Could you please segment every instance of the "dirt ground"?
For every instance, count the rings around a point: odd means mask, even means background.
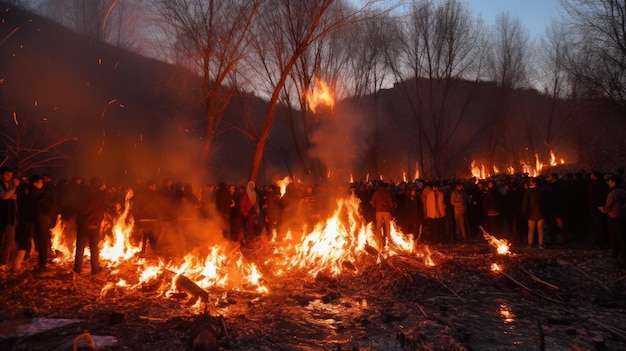
[[[435,266],[428,266],[421,257],[410,255],[382,257],[373,252],[364,255],[358,262],[346,263],[344,274],[334,277],[322,273],[313,278],[299,271],[278,277],[265,270],[272,254],[270,243],[259,239],[241,250],[245,258],[259,263],[269,293],[258,293],[244,288],[239,290],[208,289],[206,303],[197,304],[192,289],[166,295],[153,285],[102,290],[110,282],[118,282],[121,276],[132,282],[132,269],[116,268],[96,277],[72,273],[69,264],[57,266],[46,276],[33,274],[34,258],[27,262],[27,270],[20,273],[0,272],[0,350],[79,350],[91,339],[98,350],[463,350],[626,350],[626,280],[612,264],[608,250],[594,249],[583,244],[572,247],[549,247],[543,250],[512,247],[510,255],[499,255],[485,242],[430,247]],[[491,270],[495,262],[501,271]]]

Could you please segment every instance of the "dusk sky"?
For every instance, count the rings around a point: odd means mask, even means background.
[[[559,0],[526,0],[522,1],[518,0],[466,0],[468,5],[472,8],[474,13],[481,16],[485,20],[487,24],[493,24],[496,17],[499,13],[506,12],[515,17],[519,17],[521,21],[528,29],[532,40],[539,35],[543,34],[551,21],[560,17],[560,7]]]

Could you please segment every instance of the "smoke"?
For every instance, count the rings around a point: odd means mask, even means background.
[[[309,156],[320,161],[326,169],[328,180],[332,183],[345,183],[360,164],[367,147],[366,138],[371,134],[371,127],[366,123],[365,115],[354,108],[347,102],[337,106],[336,111],[324,111],[314,116],[319,119],[319,123],[311,138],[312,146],[309,152]]]

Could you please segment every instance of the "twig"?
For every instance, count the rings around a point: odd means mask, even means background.
[[[501,270],[497,270],[497,272],[501,274],[520,287],[525,290],[532,293],[534,291],[520,282],[503,271]]]
[[[619,338],[623,341],[626,341],[626,331],[606,324],[591,318],[590,317],[589,321],[593,322],[602,327],[608,331],[615,336]]]
[[[451,292],[463,302],[466,303],[467,301],[463,298],[456,292],[448,286],[441,280],[438,279],[438,280],[440,284]]]
[[[611,292],[610,288],[607,285],[596,278],[590,275],[585,271],[578,267],[570,263],[560,259],[556,261],[560,264],[569,266],[576,270],[577,272],[588,279],[593,281],[600,285],[602,287],[609,292]]]
[[[558,290],[559,290],[559,287],[550,283],[547,282],[537,277],[527,270],[523,268],[520,267],[521,270],[526,273],[535,281],[543,284],[553,289]]]
[[[626,279],[626,275],[624,275],[614,280],[614,283],[620,282],[621,281],[625,279]]]

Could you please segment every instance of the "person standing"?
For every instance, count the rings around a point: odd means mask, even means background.
[[[420,237],[420,233],[422,229],[423,223],[423,210],[420,195],[417,190],[416,186],[411,186],[408,193],[405,204],[406,214],[406,221],[405,226],[402,230],[407,234],[412,234],[417,241]]]
[[[488,180],[487,185],[487,190],[483,202],[483,207],[486,220],[486,230],[492,235],[496,235],[500,236],[502,233],[502,197],[495,180]]]
[[[17,196],[16,194],[19,183],[19,179],[13,179],[13,171],[7,167],[0,167],[0,266],[7,266],[11,257],[14,253],[16,245],[15,238],[15,230],[17,222]]]
[[[620,269],[625,264],[624,260],[626,252],[626,243],[625,239],[626,231],[626,189],[621,187],[621,178],[616,175],[611,175],[608,180],[610,191],[606,199],[606,203],[598,208],[602,212],[608,214],[608,230],[613,259],[620,265]]]
[[[390,192],[389,185],[381,182],[377,190],[372,194],[371,203],[375,211],[376,235],[380,235],[381,241],[381,249],[385,247],[387,239],[390,234],[391,212],[394,207],[394,203]]]
[[[425,188],[423,194],[425,204],[424,208],[430,239],[437,243],[440,243],[444,241],[446,229],[446,206],[443,192],[440,191],[440,183],[436,181],[431,183],[431,185]]]
[[[587,194],[589,209],[589,213],[592,231],[594,238],[595,245],[601,248],[607,248],[609,241],[607,226],[608,220],[607,214],[600,211],[598,208],[604,206],[610,190],[608,185],[604,178],[604,173],[597,171],[593,171],[590,176],[590,182],[587,189]]]
[[[243,219],[244,231],[244,236],[243,241],[252,239],[256,234],[257,219],[260,213],[259,197],[255,189],[256,185],[253,181],[249,181],[246,186],[245,191],[242,195],[239,205],[240,213]]]
[[[464,189],[462,182],[458,182],[454,184],[454,189],[451,193],[450,198],[450,202],[454,209],[455,229],[455,234],[460,234],[463,241],[467,241],[468,237],[468,229],[467,210],[469,202],[468,196]]]
[[[538,179],[532,176],[529,180],[528,188],[524,191],[521,210],[523,215],[527,220],[528,225],[527,244],[530,249],[534,243],[534,235],[536,230],[538,234],[538,244],[540,249],[543,249],[544,241],[545,207],[543,190],[538,185]]]
[[[77,229],[76,250],[74,266],[74,272],[80,274],[82,270],[85,245],[89,244],[91,257],[91,271],[92,275],[98,274],[102,269],[99,263],[99,255],[100,227],[104,217],[107,201],[105,189],[106,185],[98,178],[92,178],[88,187],[83,189],[79,209],[76,217]]]

